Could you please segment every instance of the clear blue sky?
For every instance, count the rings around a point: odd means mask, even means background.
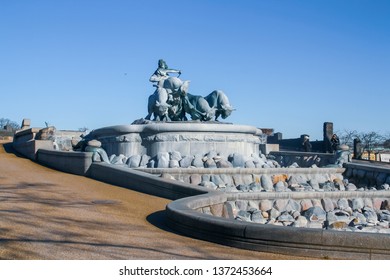
[[[181,69],[183,80],[191,80],[190,93],[198,95],[206,95],[215,89],[224,90],[236,111],[225,121],[275,129],[283,133],[285,138],[295,137],[308,132],[313,140],[322,138],[322,122],[333,121],[335,130],[357,130],[363,132],[374,131],[387,134],[390,130],[390,1],[332,0],[303,1],[273,0],[233,1],[225,0],[153,1],[98,0],[82,1],[0,0],[0,116],[19,122],[24,118],[30,118],[34,127],[43,127],[46,121],[60,129],[97,128],[128,123],[147,115],[147,98],[154,91],[148,77],[156,70],[158,59],[163,58],[170,68]]]

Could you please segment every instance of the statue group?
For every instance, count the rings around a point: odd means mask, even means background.
[[[165,61],[160,59],[158,63],[158,67],[149,80],[156,88],[153,94],[149,96],[148,105],[148,114],[145,118],[149,120],[153,117],[154,121],[187,121],[187,113],[193,120],[206,121],[217,120],[220,115],[224,120],[232,113],[233,109],[226,95],[220,90],[215,90],[205,97],[190,94],[188,91],[190,81],[183,81],[179,78],[181,74],[181,70],[169,69]],[[177,74],[177,77],[171,76],[170,74]]]

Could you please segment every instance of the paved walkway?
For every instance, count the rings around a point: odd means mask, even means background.
[[[194,239],[172,232],[164,224],[164,209],[169,200],[125,189],[93,180],[85,177],[68,174],[46,168],[27,159],[17,156],[12,152],[9,143],[3,146],[0,141],[0,259],[133,259],[296,259],[301,258],[243,250]]]

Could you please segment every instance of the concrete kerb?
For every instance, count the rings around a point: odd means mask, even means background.
[[[120,186],[134,190],[162,197],[172,200],[190,196],[194,196],[206,193],[208,192],[200,187],[185,183],[168,179],[160,178],[154,175],[131,169],[127,167],[110,165],[105,163],[93,163],[90,168],[88,175],[91,178],[108,183]]]

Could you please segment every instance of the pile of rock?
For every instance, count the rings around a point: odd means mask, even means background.
[[[390,202],[389,198],[351,198],[353,199],[342,198],[336,199],[326,198],[320,199],[304,199],[300,200],[288,199],[263,200],[259,201],[248,200],[226,201],[225,206],[228,217],[236,220],[264,224],[283,226],[315,228],[350,231],[375,232],[382,233],[390,233]]]
[[[211,151],[204,155],[199,154],[195,155],[181,155],[181,153],[177,151],[170,152],[163,152],[156,154],[158,155],[152,158],[146,155],[135,155],[128,157],[121,155],[111,155],[110,160],[111,164],[119,164],[123,165],[125,164],[132,168],[211,168],[209,169],[218,168],[276,168],[281,166],[273,159],[267,159],[265,155],[261,154],[253,154],[250,156],[246,156],[236,153],[230,155],[226,158],[214,151]]]

